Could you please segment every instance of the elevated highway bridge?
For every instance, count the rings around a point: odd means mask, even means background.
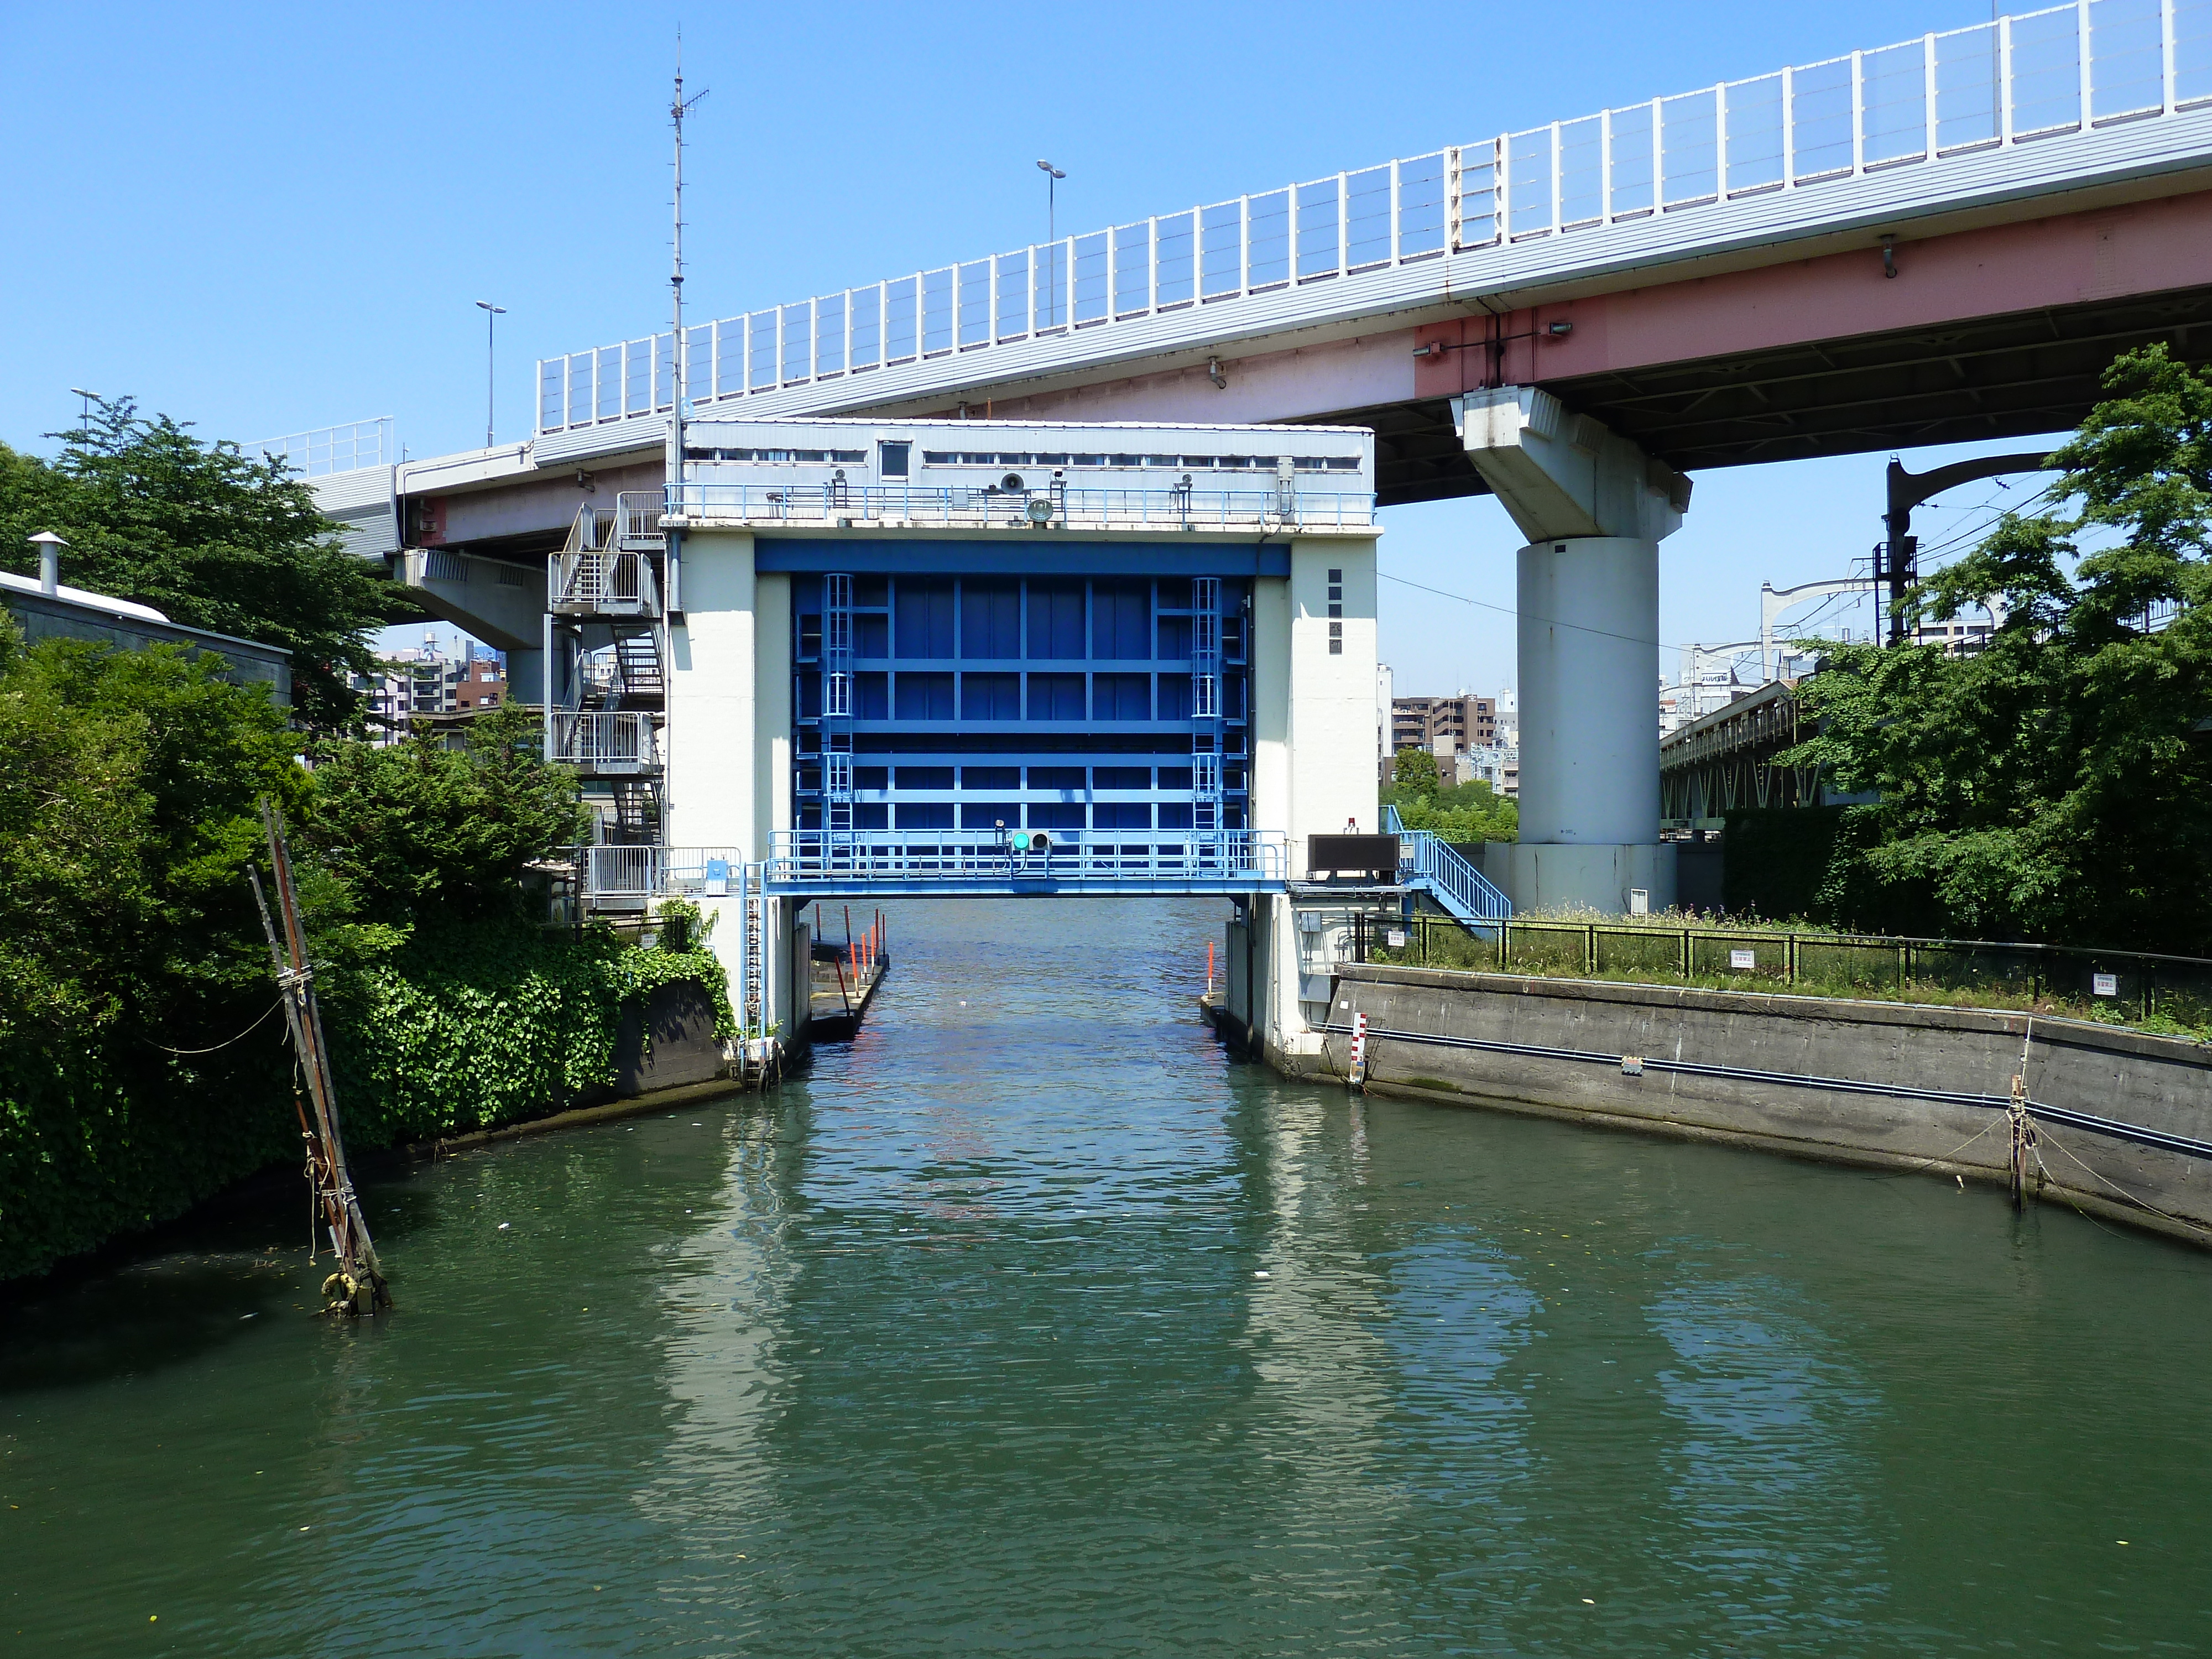
[[[1384,506],[1486,491],[1451,416],[1454,396],[1499,385],[1541,386],[1679,471],[2051,432],[2077,421],[2114,352],[2155,338],[2202,358],[2212,298],[2212,0],[2085,1],[1349,171],[689,327],[683,380],[698,412],[733,418],[864,415],[1368,425],[1377,433],[1377,500]],[[593,492],[659,481],[678,343],[665,331],[541,361],[536,433],[526,442],[352,473],[332,499],[361,528],[363,550],[445,546],[495,557],[545,552]]]

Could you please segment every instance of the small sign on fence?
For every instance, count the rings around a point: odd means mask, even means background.
[[[2093,973],[2093,994],[2099,997],[2115,997],[2118,995],[2117,975],[2109,973]]]
[[[1394,949],[1401,949],[1406,946],[1407,937],[1404,930],[1390,929],[1385,933],[1385,942],[1388,948]]]
[[[1756,953],[1753,949],[1731,948],[1729,951],[1729,966],[1732,970],[1754,970],[1757,965]]]
[[[728,893],[729,878],[729,865],[727,860],[710,859],[705,862],[705,894],[708,896],[726,896]]]

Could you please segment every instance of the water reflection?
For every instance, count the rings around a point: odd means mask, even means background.
[[[142,1652],[150,1621],[184,1650],[230,1654],[645,1651],[669,1655],[1079,1652],[1636,1654],[2201,1650],[2212,1645],[2198,1564],[2212,1547],[2212,1261],[2047,1212],[2016,1229],[2002,1205],[1937,1187],[1286,1083],[1226,1060],[1188,1014],[1219,907],[1091,902],[921,907],[893,918],[900,959],[867,1030],[781,1092],[505,1146],[377,1183],[399,1242],[401,1317],[362,1329],[312,1321],[289,1209],[216,1231],[12,1310],[0,1356],[8,1629],[22,1651]]]

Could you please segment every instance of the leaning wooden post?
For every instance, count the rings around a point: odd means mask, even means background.
[[[392,1304],[344,1157],[337,1105],[301,916],[281,819],[272,803],[264,797],[260,804],[270,852],[281,931],[272,918],[256,871],[248,869],[297,1060],[314,1109],[314,1128],[302,1127],[309,1143],[308,1172],[340,1268],[323,1283],[327,1311],[363,1316]]]

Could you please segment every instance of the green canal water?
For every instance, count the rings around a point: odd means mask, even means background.
[[[0,1314],[0,1650],[10,1655],[1759,1655],[2197,1653],[2212,1650],[2212,1258],[2048,1207],[2019,1220],[1991,1194],[1283,1082],[1224,1057],[1190,1012],[1221,902],[1018,902],[904,906],[892,926],[897,964],[868,1029],[779,1092],[525,1139],[375,1180],[370,1200],[401,1310],[361,1328],[310,1318],[305,1200],[233,1209]]]

